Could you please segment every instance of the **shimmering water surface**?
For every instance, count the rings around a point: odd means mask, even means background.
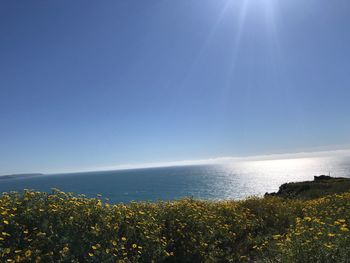
[[[127,170],[80,173],[45,175],[27,178],[5,179],[0,179],[0,191],[20,191],[24,189],[32,189],[50,192],[52,188],[57,188],[63,191],[84,194],[90,197],[94,197],[99,193],[108,198],[113,202],[125,202],[141,200],[148,201],[176,199],[189,196],[204,199],[239,199],[253,195],[262,195],[266,192],[277,191],[279,186],[284,183],[294,181],[312,180],[314,175],[326,174],[330,173],[334,176],[350,177],[350,155],[340,157],[325,157],[271,160],[249,161],[238,161],[217,165],[205,165]]]

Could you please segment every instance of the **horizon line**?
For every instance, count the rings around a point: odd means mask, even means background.
[[[202,159],[184,160],[140,163],[136,164],[128,163],[130,164],[110,165],[102,166],[78,169],[80,168],[72,168],[62,169],[55,172],[47,171],[33,171],[1,174],[0,176],[23,174],[29,174],[38,173],[48,175],[66,174],[75,173],[102,172],[113,171],[142,169],[153,168],[161,168],[182,166],[201,165],[223,165],[231,162],[258,161],[270,160],[291,159],[319,157],[330,157],[333,155],[339,156],[350,155],[350,146],[342,146],[342,148],[332,149],[325,147],[318,147],[318,150],[309,151],[305,150],[296,152],[282,153],[258,154],[254,155],[230,156],[222,156]]]
[[[272,160],[289,159],[325,157],[331,157],[332,154],[338,156],[350,154],[350,148],[345,148],[343,149],[339,149],[311,151],[304,151],[285,153],[257,154],[259,155],[233,156],[227,156],[208,158],[203,159],[185,160],[172,161],[156,162],[151,162],[135,164],[127,164],[104,166],[90,168],[84,169],[66,169],[59,172],[50,172],[42,173],[47,175],[58,174],[80,173],[97,172],[117,171],[124,170],[131,170],[153,168],[161,168],[182,166],[201,165],[207,165],[224,164],[230,162],[257,161]]]

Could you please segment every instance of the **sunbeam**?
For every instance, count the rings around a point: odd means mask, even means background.
[[[232,3],[232,1],[230,0],[226,0],[218,16],[208,34],[205,40],[201,46],[187,73],[182,82],[182,86],[186,83],[193,73],[196,67],[199,63],[206,49],[207,49],[211,42],[215,33],[218,29],[227,11]]]
[[[265,53],[270,55],[266,56],[271,61],[270,63],[269,70],[273,71],[276,80],[278,76],[282,76],[286,77],[286,72],[282,65],[280,65],[283,60],[282,44],[281,43],[279,33],[277,11],[278,3],[273,0],[256,1],[248,0],[242,0],[240,3],[238,15],[234,21],[237,23],[236,26],[232,26],[232,33],[231,38],[232,42],[231,53],[228,72],[227,83],[226,87],[222,87],[222,95],[224,102],[229,97],[228,94],[232,88],[237,76],[237,67],[239,63],[242,46],[242,39],[246,33],[248,36],[252,34],[257,35],[256,40],[252,47],[251,52],[253,52],[257,49],[261,48],[262,49],[266,48]],[[251,65],[251,70],[256,66],[253,62]],[[263,38],[260,37],[264,34]]]
[[[233,37],[234,39],[233,50],[232,57],[231,57],[229,70],[230,74],[228,80],[229,84],[230,83],[233,76],[233,73],[236,65],[238,53],[242,35],[243,29],[244,31],[244,26],[247,14],[248,4],[249,4],[249,0],[243,0],[240,9],[239,13],[237,30],[233,31],[234,35]],[[228,85],[225,90],[224,93],[226,95],[228,89]]]

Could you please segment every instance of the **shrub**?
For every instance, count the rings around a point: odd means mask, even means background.
[[[242,201],[203,201],[191,199],[155,203],[133,202],[129,204],[110,204],[99,196],[92,199],[55,190],[50,194],[26,190],[22,195],[16,192],[4,193],[0,199],[0,254],[1,262],[241,262],[248,261],[289,262],[348,262],[350,248],[349,237],[350,193],[335,195],[309,201],[295,200],[286,200],[274,197],[262,198],[252,198]]]

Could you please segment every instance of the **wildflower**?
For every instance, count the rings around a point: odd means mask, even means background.
[[[2,221],[4,222],[4,224],[8,225],[10,223],[6,220]]]
[[[27,250],[25,253],[25,257],[30,257],[32,254],[31,250]]]
[[[38,237],[42,236],[46,236],[46,233],[40,232],[38,232],[37,235]]]
[[[350,230],[346,227],[341,227],[340,230],[344,232],[348,232]]]
[[[324,246],[328,248],[332,248],[333,246],[334,245],[330,244],[325,243]]]
[[[122,242],[123,241],[126,241],[126,237],[121,237]]]

